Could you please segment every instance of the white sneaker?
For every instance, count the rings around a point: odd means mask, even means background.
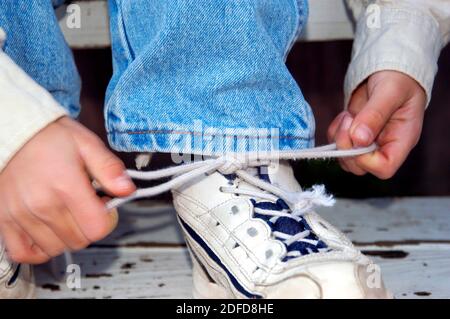
[[[5,248],[0,241],[0,299],[26,299],[33,298],[35,289],[34,277],[31,265],[11,263],[8,259]]]
[[[380,268],[359,252],[346,237],[312,210],[315,205],[329,206],[335,201],[325,194],[323,186],[316,186],[310,191],[302,191],[293,174],[292,168],[285,162],[267,167],[267,174],[261,174],[262,163],[288,159],[325,158],[356,156],[372,152],[377,148],[375,144],[368,147],[348,150],[337,150],[336,143],[308,149],[281,151],[265,154],[235,154],[153,171],[144,172],[129,170],[129,175],[133,178],[145,180],[155,180],[172,177],[169,181],[147,188],[137,190],[133,195],[123,198],[115,198],[106,204],[110,210],[134,199],[155,196],[171,189],[179,221],[184,231],[193,262],[194,297],[201,298],[393,298],[385,288],[381,277]]]
[[[178,213],[178,218],[184,232],[193,262],[193,293],[195,298],[393,298],[386,289],[381,278],[380,268],[359,252],[344,235],[310,209],[314,203],[328,204],[331,199],[323,194],[323,189],[319,186],[312,191],[302,192],[289,164],[282,162],[277,167],[273,165],[266,167],[268,174],[261,174],[261,167],[247,169],[246,172],[275,186],[274,193],[283,188],[285,199],[297,194],[295,208],[277,195],[255,186],[257,182],[250,178],[241,178],[235,174],[225,175],[217,171],[203,175],[172,189],[175,207]]]

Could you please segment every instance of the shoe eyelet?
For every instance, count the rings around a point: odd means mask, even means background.
[[[238,214],[239,212],[239,208],[235,205],[231,207],[231,214],[234,215]]]
[[[273,251],[270,249],[268,249],[265,253],[265,255],[266,259],[270,259],[273,255]]]
[[[247,229],[247,233],[250,237],[254,237],[258,235],[258,232],[256,228],[252,227],[251,227]]]

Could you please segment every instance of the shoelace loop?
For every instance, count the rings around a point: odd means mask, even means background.
[[[227,155],[229,156],[224,156],[219,159],[224,163],[217,169],[221,174],[227,175],[232,174],[239,170],[243,170],[247,169],[249,164],[248,161],[242,159],[234,156],[231,156]]]

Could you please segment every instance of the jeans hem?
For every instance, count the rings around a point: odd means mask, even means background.
[[[177,153],[196,154],[210,156],[216,156],[231,153],[264,152],[272,152],[286,150],[295,150],[314,147],[314,138],[287,134],[280,136],[254,136],[218,135],[208,135],[198,132],[191,132],[155,130],[147,130],[145,131],[116,131],[108,132],[108,140],[111,147],[117,151],[130,152],[150,152]]]

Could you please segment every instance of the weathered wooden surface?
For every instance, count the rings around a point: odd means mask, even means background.
[[[71,19],[70,15],[71,11],[67,15],[67,6],[60,7],[57,12],[61,28],[70,46],[74,48],[98,48],[110,46],[109,25],[107,4],[105,0],[92,0],[90,1],[75,1],[74,4],[78,5],[81,11],[80,28],[73,28],[72,25],[67,23],[67,17]],[[353,38],[353,27],[343,0],[315,0],[310,2],[309,17],[307,26],[302,35],[301,40],[306,41],[349,39]]]
[[[128,205],[121,213],[121,224],[110,237],[96,245],[74,255],[74,262],[80,265],[82,272],[81,288],[73,290],[67,288],[64,280],[57,282],[46,265],[37,268],[38,288],[38,296],[44,298],[189,298],[191,286],[191,265],[175,220],[175,214],[171,206],[163,203],[145,201]],[[396,298],[450,298],[450,197],[422,198],[356,200],[340,200],[334,209],[325,209],[320,213],[342,230],[366,253],[372,257],[381,266],[387,286],[394,292]]]
[[[151,248],[105,249],[92,248],[74,255],[74,262],[80,265],[82,272],[81,289],[70,290],[64,280],[57,282],[48,267],[43,266],[38,269],[39,297],[48,298],[183,298],[190,297],[191,283],[191,267],[184,247],[176,248]]]
[[[340,199],[333,208],[322,208],[317,211],[334,225],[343,231],[355,242],[359,244],[370,245],[378,243],[382,245],[390,244],[407,244],[416,241],[427,243],[442,242],[450,244],[450,198],[438,197],[429,197],[425,198],[382,199],[354,200]],[[122,245],[135,246],[150,245],[154,243],[183,243],[183,239],[179,231],[178,225],[175,221],[175,212],[169,204],[142,201],[127,205],[120,215],[121,223],[115,232],[107,239],[97,245]]]

